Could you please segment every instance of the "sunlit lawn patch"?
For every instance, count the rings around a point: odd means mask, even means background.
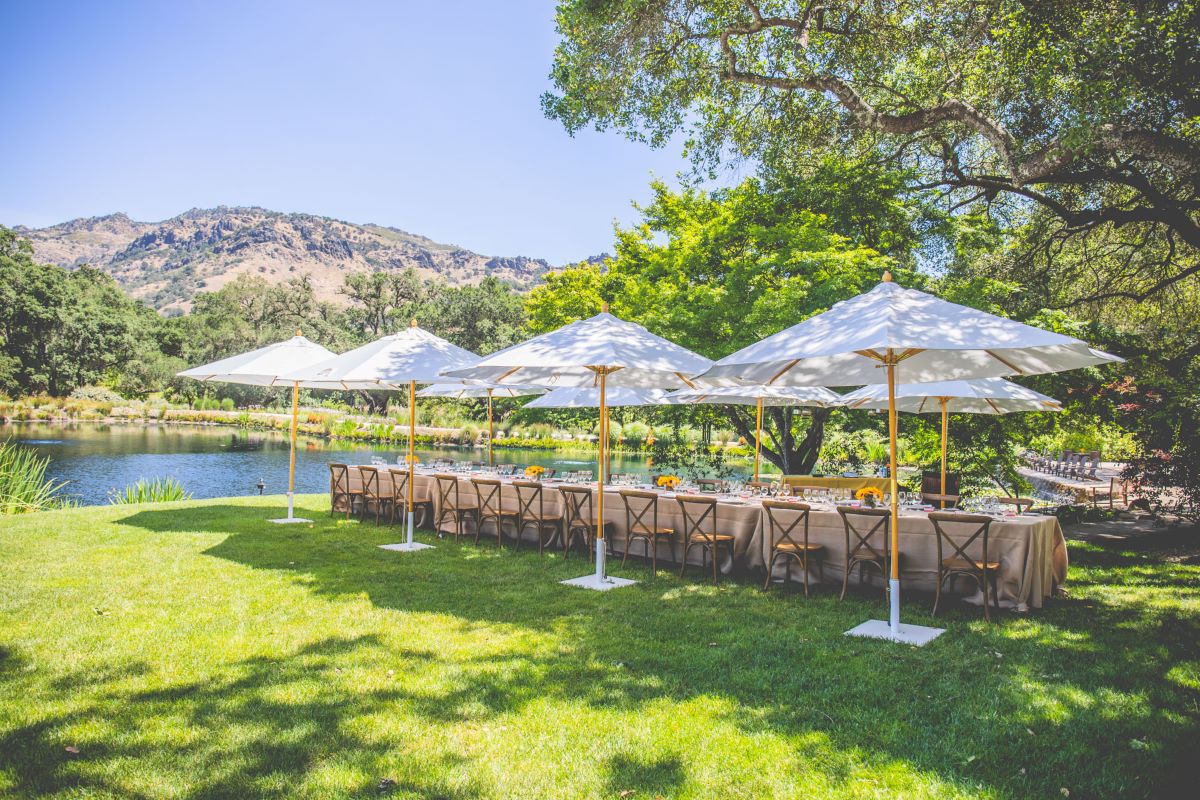
[[[1010,797],[1157,797],[1181,788],[1197,737],[1200,641],[1200,567],[1074,545],[1069,596],[1030,616],[1004,614],[989,627],[973,609],[955,608],[938,618],[950,631],[924,650],[844,637],[842,631],[882,610],[877,594],[839,603],[833,590],[763,594],[750,582],[728,581],[717,588],[632,566],[617,573],[642,581],[632,588],[599,595],[558,585],[587,569],[585,561],[436,540],[436,550],[402,555],[375,547],[398,538],[399,531],[328,518],[322,497],[300,502],[318,522],[311,526],[270,526],[279,498],[77,509],[0,521],[0,795],[376,797],[413,797]],[[929,623],[927,598],[912,596],[905,612],[913,622]]]

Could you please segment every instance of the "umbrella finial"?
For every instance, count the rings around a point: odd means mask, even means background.
[[[890,270],[885,270],[882,277],[882,282],[893,282],[892,274],[891,274]]]
[[[413,319],[410,319],[410,328],[415,328],[418,326],[417,321],[415,318],[411,318]]]
[[[607,301],[603,301],[602,304],[601,313],[609,313],[609,304]]]

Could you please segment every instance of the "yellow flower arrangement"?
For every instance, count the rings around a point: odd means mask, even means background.
[[[414,454],[411,456],[405,455],[405,463],[411,463],[415,464],[420,463],[419,457]]]
[[[672,475],[662,475],[657,478],[657,485],[661,488],[669,490],[673,490],[678,487],[681,481],[679,477]]]
[[[536,480],[540,478],[545,471],[545,467],[538,465],[532,465],[527,467],[524,471],[526,477]]]
[[[874,505],[877,503],[882,503],[883,497],[882,491],[877,488],[868,486],[860,489],[855,492],[855,498],[861,501],[865,501],[870,505]]]

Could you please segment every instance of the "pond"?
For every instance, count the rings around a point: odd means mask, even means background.
[[[110,490],[121,488],[142,478],[174,477],[197,499],[257,494],[260,479],[269,495],[287,491],[288,440],[282,433],[220,426],[184,425],[17,422],[0,428],[0,439],[11,439],[50,457],[49,476],[69,483],[64,492],[83,505],[106,504]],[[317,493],[328,490],[328,462],[367,463],[375,455],[394,463],[402,451],[394,446],[384,446],[300,437],[297,452],[296,492]],[[520,449],[496,449],[496,463],[539,464],[562,471],[594,469],[594,455],[586,451],[579,452]],[[462,461],[486,459],[486,448],[418,448],[418,456],[423,462],[439,456]],[[647,472],[646,457],[615,455],[612,460],[612,472]]]

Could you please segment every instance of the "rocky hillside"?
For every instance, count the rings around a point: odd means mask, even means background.
[[[390,227],[355,224],[315,215],[279,213],[259,208],[195,209],[161,222],[138,222],[121,213],[72,221],[41,229],[16,228],[21,235],[31,240],[39,260],[68,267],[89,264],[112,274],[131,294],[162,310],[187,308],[196,292],[215,290],[242,273],[257,274],[274,283],[308,272],[320,298],[337,302],[344,299],[338,292],[347,272],[367,270],[400,270],[410,267],[425,276],[456,284],[473,283],[491,275],[521,287],[532,284],[551,266],[543,260],[523,257],[490,257]]]

